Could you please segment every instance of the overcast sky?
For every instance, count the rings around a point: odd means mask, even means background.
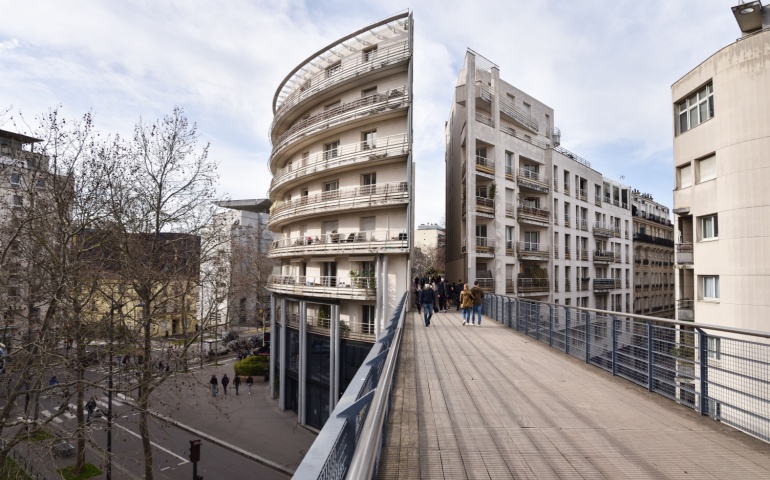
[[[271,146],[267,134],[272,118],[271,101],[280,81],[303,59],[334,40],[401,9],[412,8],[415,21],[415,83],[414,88],[416,187],[416,223],[438,222],[444,215],[444,166],[444,130],[457,78],[468,46],[499,65],[501,78],[555,109],[555,125],[562,130],[562,146],[590,161],[594,170],[653,195],[655,199],[671,208],[673,183],[671,84],[741,34],[729,8],[740,0],[614,0],[527,0],[424,0],[401,4],[379,1],[221,0],[216,2],[199,0],[93,1],[5,1],[0,26],[0,109],[11,107],[31,120],[58,104],[70,118],[92,110],[99,130],[127,134],[140,117],[150,121],[170,112],[175,105],[184,107],[190,119],[198,124],[202,140],[211,144],[211,155],[220,162],[221,193],[235,199],[266,197],[270,178],[267,166]],[[15,129],[7,115],[1,128]]]

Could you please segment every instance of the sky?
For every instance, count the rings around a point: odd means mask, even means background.
[[[562,131],[562,146],[588,160],[594,170],[654,196],[655,200],[671,208],[674,182],[672,155],[673,131],[672,84],[719,49],[741,36],[730,8],[740,0],[602,0],[496,0],[422,0],[402,4],[381,1],[303,0],[130,0],[105,2],[94,0],[31,0],[24,2],[5,0],[0,28],[0,110],[12,109],[0,119],[0,129],[24,130],[19,114],[29,123],[56,106],[73,119],[91,111],[99,131],[128,135],[140,118],[149,122],[170,113],[175,106],[183,107],[189,119],[197,124],[202,142],[210,142],[210,155],[220,163],[220,193],[234,199],[267,198],[270,179],[267,163],[271,149],[267,131],[272,120],[272,98],[281,80],[307,56],[355,30],[408,8],[414,13],[414,158],[416,166],[416,224],[439,223],[445,215],[444,183],[435,181],[437,174],[444,175],[444,128],[467,47],[499,65],[501,78],[554,109],[554,124]]]

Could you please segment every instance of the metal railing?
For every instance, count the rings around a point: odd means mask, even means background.
[[[532,293],[536,293],[549,292],[550,286],[548,278],[525,278],[519,277],[517,280],[517,285],[519,294]]]
[[[562,147],[558,146],[554,146],[553,149],[554,150],[571,159],[582,165],[586,166],[590,168],[591,166],[590,162],[583,158],[577,155]]]
[[[549,180],[546,176],[530,170],[520,168],[516,170],[517,185],[518,184],[523,187],[546,193],[549,191]]]
[[[339,298],[374,299],[376,292],[376,277],[313,276],[295,275],[269,275],[268,280],[267,290],[281,293],[304,294],[314,296],[324,295]]]
[[[677,264],[694,264],[693,251],[693,243],[677,243],[675,246],[675,258]]]
[[[546,208],[542,208],[527,206],[517,206],[517,215],[520,221],[528,221],[526,220],[534,221],[540,223],[544,223],[548,224],[550,221],[550,211]]]
[[[491,127],[494,127],[494,120],[489,116],[477,111],[475,114],[475,119],[479,122],[487,125]]]
[[[298,253],[311,252],[365,250],[385,248],[407,248],[408,233],[403,230],[375,230],[371,231],[338,232],[316,235],[310,235],[280,239],[270,242],[269,252],[274,255],[289,255]]]
[[[295,472],[294,478],[313,479],[374,478],[382,442],[383,431],[390,407],[390,395],[399,354],[406,311],[405,304],[407,295],[404,293],[392,316],[385,326],[382,333],[351,381],[337,405]]]
[[[476,209],[478,212],[485,213],[494,214],[494,200],[490,198],[477,196],[476,199]]]
[[[615,236],[619,236],[619,230],[610,225],[605,224],[600,222],[595,222],[593,228],[593,232],[595,236],[607,237],[608,238]]]
[[[532,144],[540,148],[545,149],[549,148],[550,144],[546,142],[542,141],[537,138],[518,131],[514,128],[501,122],[500,129],[501,132]]]
[[[614,252],[610,251],[594,250],[593,261],[596,263],[612,263],[615,257]]]
[[[483,313],[501,323],[599,368],[642,386],[669,399],[770,443],[770,398],[767,394],[770,378],[770,333],[599,310],[559,305],[487,293],[483,301]]]
[[[493,160],[483,156],[476,155],[475,159],[476,169],[485,173],[494,174],[495,170],[495,166]]]
[[[519,258],[535,258],[544,260],[548,260],[550,253],[550,248],[548,244],[531,242],[517,242],[517,250]]]
[[[537,133],[539,130],[539,125],[532,115],[520,109],[504,99],[500,99],[499,105],[500,113],[506,115],[531,131]]]

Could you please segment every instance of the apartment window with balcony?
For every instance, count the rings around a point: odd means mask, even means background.
[[[376,173],[365,174],[361,175],[361,194],[367,195],[375,192],[376,188]]]
[[[362,305],[362,333],[367,334],[374,334],[375,305]]]
[[[718,216],[716,215],[712,215],[701,217],[701,239],[705,241],[706,240],[714,240],[718,239]]]
[[[505,173],[511,175],[513,174],[513,153],[508,151],[505,151]]]
[[[19,173],[11,173],[10,177],[10,181],[11,185],[17,186],[20,185],[20,177],[21,177]]]
[[[512,226],[506,226],[505,229],[506,248],[512,249],[513,248],[514,238],[514,227]]]
[[[362,146],[363,150],[367,150],[371,149],[376,148],[376,137],[377,133],[375,129],[374,131],[362,132]]]
[[[20,208],[23,204],[23,201],[21,196],[17,195],[13,195],[12,200],[12,206],[16,208]]]
[[[716,167],[715,156],[713,155],[703,159],[696,162],[696,173],[698,178],[696,183],[701,183],[706,181],[716,179]]]
[[[340,143],[339,141],[334,141],[324,145],[324,159],[326,160],[338,157],[339,153],[339,149]]]
[[[719,360],[721,356],[721,339],[718,337],[707,337],[707,349],[708,353],[707,354],[709,359]]]
[[[719,276],[711,275],[702,275],[701,280],[702,300],[712,301],[719,300],[720,296],[719,285]]]
[[[692,168],[691,164],[687,164],[677,168],[677,177],[678,185],[680,189],[686,188],[692,186]]]
[[[325,72],[326,78],[330,78],[335,75],[339,74],[341,71],[341,62],[338,62],[326,68]]]
[[[377,55],[377,46],[374,46],[363,50],[362,55],[362,61],[365,62],[369,62],[375,60]]]
[[[377,87],[376,86],[362,90],[361,94],[361,98],[363,98],[376,97],[377,93]]]
[[[341,105],[341,101],[339,100],[337,100],[324,106],[324,112],[329,111],[338,107]]]
[[[336,198],[339,191],[339,180],[328,182],[323,183],[323,199],[326,200]]]
[[[714,108],[713,89],[712,84],[708,84],[685,100],[677,104],[677,110],[679,119],[678,126],[678,134],[681,134],[714,117]]]
[[[477,147],[475,153],[477,157],[477,158],[481,158],[485,160],[487,159],[487,148],[485,147]]]
[[[527,251],[537,251],[539,248],[539,232],[524,232],[524,249]]]

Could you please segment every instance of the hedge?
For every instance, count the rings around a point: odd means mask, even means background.
[[[234,368],[235,375],[242,376],[263,376],[267,374],[269,369],[269,360],[267,357],[255,356],[250,356],[235,363]]]

